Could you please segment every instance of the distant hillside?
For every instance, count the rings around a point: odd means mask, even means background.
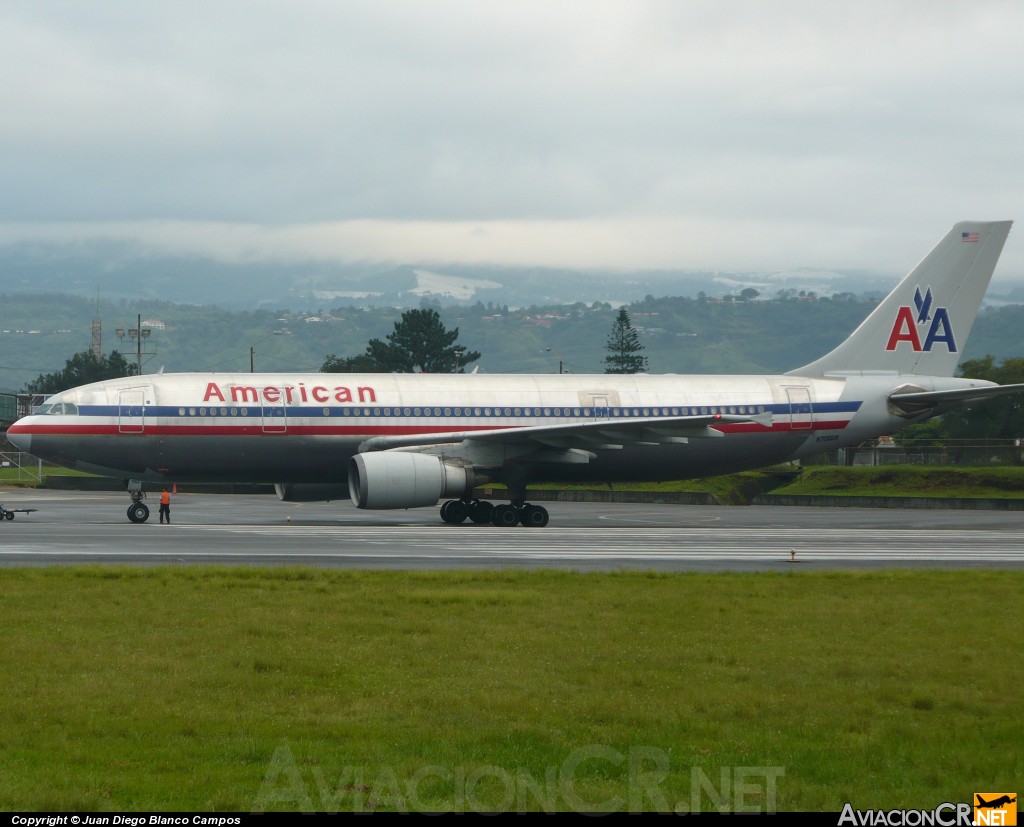
[[[144,371],[249,371],[251,347],[256,370],[317,370],[329,352],[340,356],[361,354],[371,338],[385,338],[401,315],[399,309],[325,305],[314,313],[264,310],[240,311],[162,301],[100,301],[104,352],[117,348],[131,357],[137,352],[133,340],[116,338],[115,330],[135,327],[139,316],[154,329],[145,346]],[[841,299],[728,302],[675,297],[649,298],[627,305],[649,359],[651,373],[780,372],[795,368],[830,350],[850,333],[875,305],[848,295]],[[540,305],[514,311],[505,304],[479,302],[466,306],[437,306],[447,326],[460,329],[460,342],[480,352],[479,369],[488,373],[509,372],[602,372],[606,343],[618,306],[602,302]],[[16,391],[39,374],[61,369],[69,355],[89,348],[96,301],[78,296],[39,294],[0,294],[0,387]],[[1024,305],[1010,305],[982,311],[963,355],[967,360],[990,354],[1000,359],[1024,356]]]
[[[542,268],[450,265],[436,262],[410,265],[366,262],[345,264],[315,260],[295,262],[242,261],[228,262],[207,257],[162,255],[137,245],[111,241],[93,241],[76,243],[24,243],[0,245],[0,294],[51,293],[119,301],[173,301],[251,311],[282,308],[305,312],[340,306],[369,307],[417,307],[423,299],[445,306],[491,302],[516,307],[602,301],[617,306],[652,296],[677,295],[718,297],[750,288],[769,298],[781,291],[810,292],[820,295],[847,292],[863,297],[887,291],[896,278],[874,274],[804,270],[780,272],[726,273],[691,271],[653,271],[611,272]]]

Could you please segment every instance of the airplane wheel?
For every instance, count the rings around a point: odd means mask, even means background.
[[[441,505],[440,510],[440,514],[441,518],[444,522],[448,522],[447,514],[450,507],[454,501],[446,501]]]
[[[460,524],[464,522],[468,516],[469,510],[467,504],[459,500],[454,500],[447,503],[442,513],[442,518],[446,523],[453,524]]]
[[[131,522],[136,523],[142,523],[148,520],[150,513],[149,507],[142,503],[133,503],[128,509],[128,517]]]
[[[531,505],[527,505],[522,510],[520,517],[522,525],[529,527],[534,527],[538,528],[545,527],[549,521],[549,515],[547,511],[544,507]]]
[[[493,520],[493,515],[494,507],[492,503],[485,501],[476,501],[469,505],[469,518],[475,524],[491,524]]]
[[[504,527],[508,527],[515,526],[519,521],[519,513],[515,506],[509,505],[498,505],[493,508],[492,518],[492,522],[495,526]]]

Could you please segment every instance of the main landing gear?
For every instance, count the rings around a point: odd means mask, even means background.
[[[546,526],[549,521],[549,513],[544,507],[521,502],[496,505],[486,501],[461,499],[447,501],[440,507],[440,514],[443,521],[449,524],[461,524],[467,519],[476,524],[491,524],[495,526],[510,527],[517,525],[540,528]]]
[[[135,480],[128,480],[128,488],[132,501],[127,511],[127,515],[129,520],[134,523],[143,523],[147,521],[150,515],[150,509],[143,501],[145,497],[145,493],[142,489],[142,485],[141,481]]]

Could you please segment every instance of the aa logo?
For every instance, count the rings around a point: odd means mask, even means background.
[[[1017,823],[1017,794],[999,793],[976,793],[974,795],[974,825],[993,825],[997,827],[1014,827]]]
[[[901,306],[898,310],[890,335],[886,350],[895,351],[900,343],[907,342],[914,352],[930,352],[935,345],[944,343],[949,352],[958,352],[947,308],[943,307],[932,307],[933,301],[930,287],[923,297],[919,287],[915,291],[914,301],[915,307]]]

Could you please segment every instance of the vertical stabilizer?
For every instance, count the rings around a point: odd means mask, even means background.
[[[957,223],[923,260],[897,286],[844,342],[822,358],[789,373],[795,375],[820,376],[830,373],[848,373],[864,371],[941,376],[953,376],[1011,226],[1011,221],[985,222],[967,221]]]

